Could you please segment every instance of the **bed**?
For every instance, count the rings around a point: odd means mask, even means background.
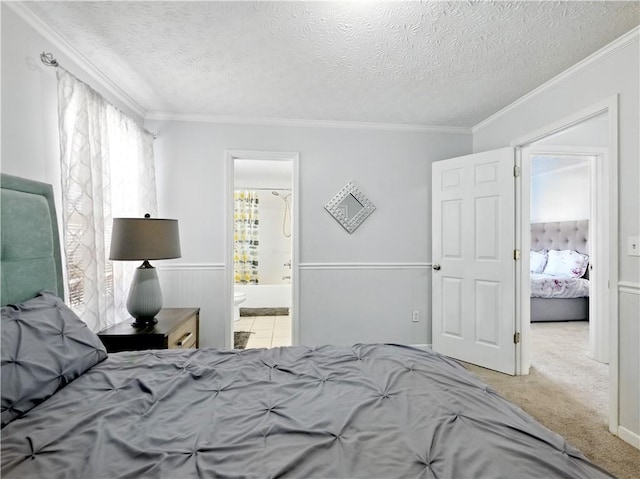
[[[536,223],[531,225],[531,308],[531,322],[589,320],[589,269],[588,265],[589,245],[589,220]],[[548,274],[551,259],[562,261],[566,259],[566,268],[553,268],[552,275]]]
[[[98,338],[64,305],[51,188],[31,181],[2,176],[2,478],[216,478],[220,477],[369,478],[423,477],[428,478],[612,478],[556,434],[548,430],[452,360],[430,351],[401,345],[359,344],[352,346],[292,347],[255,350],[190,349],[123,352],[107,355]]]

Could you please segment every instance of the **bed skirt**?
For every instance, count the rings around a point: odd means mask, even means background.
[[[531,304],[531,322],[556,321],[562,321],[589,320],[589,298],[584,297],[580,298],[530,298]]]

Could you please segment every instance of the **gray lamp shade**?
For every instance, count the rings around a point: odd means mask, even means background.
[[[113,222],[110,255],[108,259],[125,261],[130,260],[155,260],[179,258],[181,254],[178,225],[178,221],[173,219],[143,218],[114,218]]]

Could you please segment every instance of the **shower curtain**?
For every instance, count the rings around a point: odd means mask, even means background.
[[[259,231],[258,208],[259,203],[257,191],[234,191],[234,275],[236,284],[259,284],[258,271],[258,261]]]

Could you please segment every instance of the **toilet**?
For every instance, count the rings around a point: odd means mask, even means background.
[[[240,304],[244,302],[247,298],[246,293],[236,292],[234,292],[234,321],[238,321],[240,318]]]

